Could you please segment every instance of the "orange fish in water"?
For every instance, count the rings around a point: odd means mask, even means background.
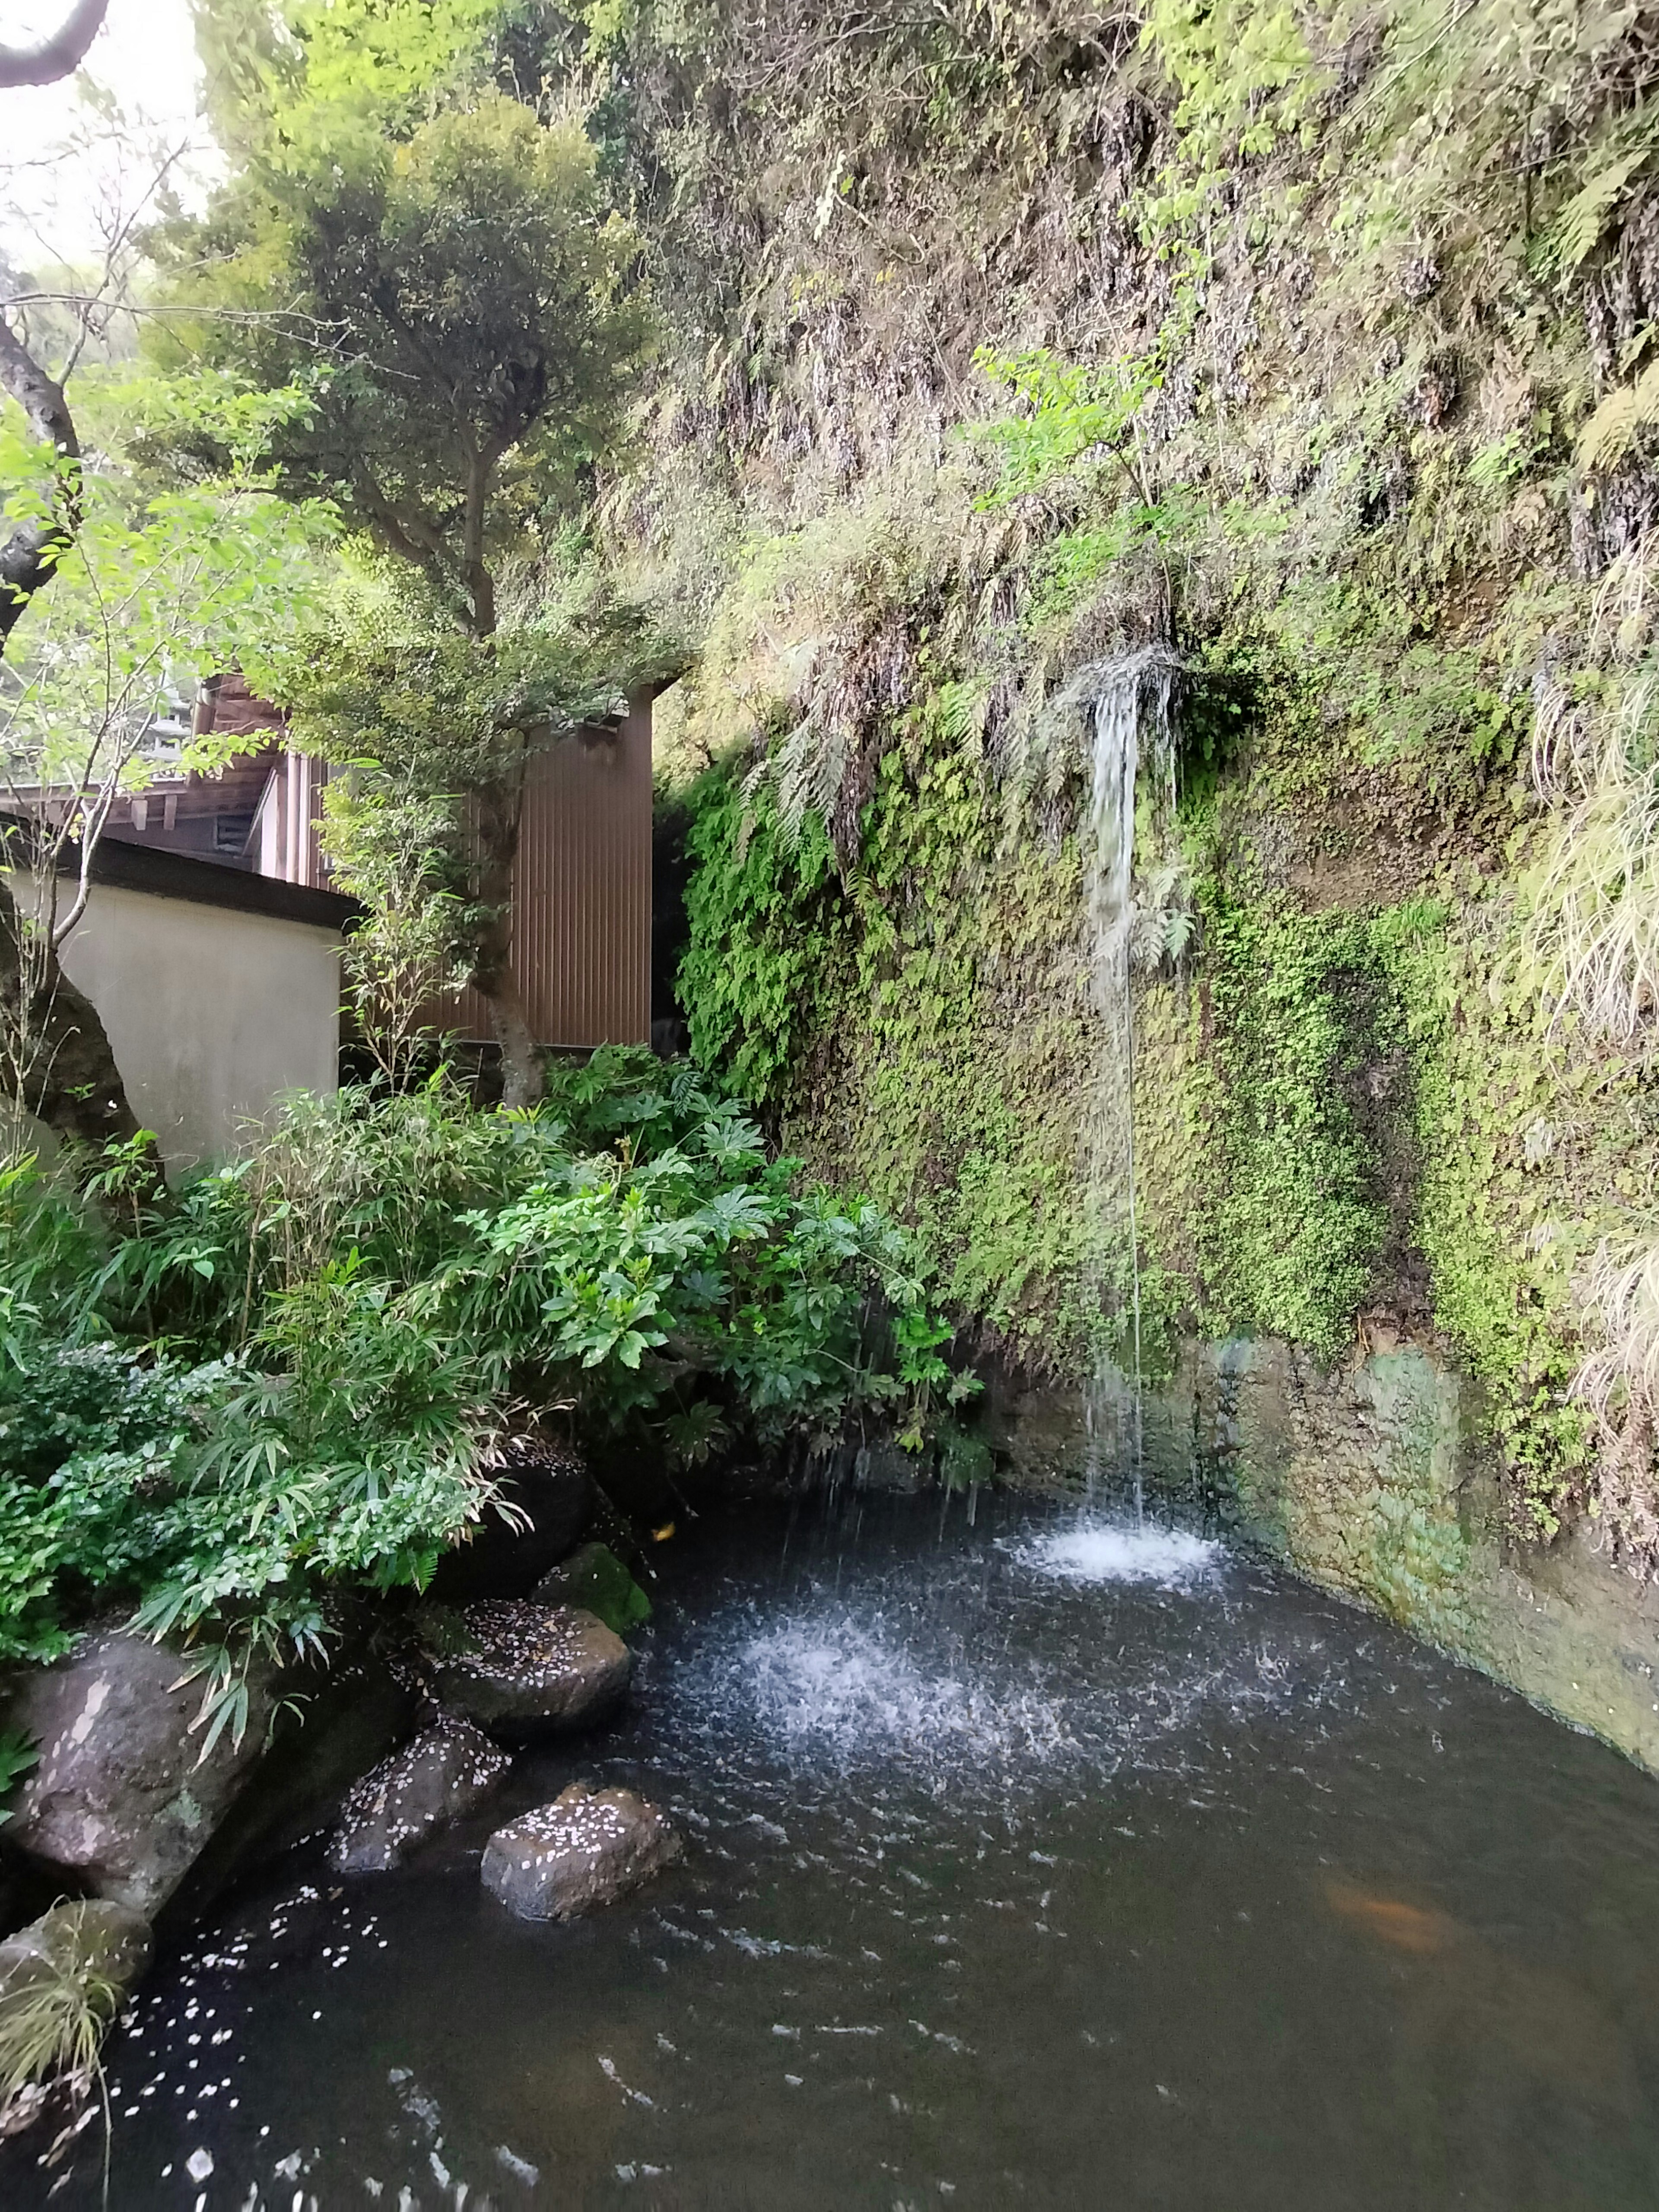
[[[1624,2032],[1599,2001],[1571,1978],[1517,1961],[1441,1911],[1369,1890],[1340,1876],[1327,1876],[1322,1885],[1326,1903],[1339,1917],[1419,1966],[1408,1973],[1407,2017],[1425,2048],[1448,2037],[1462,2047],[1483,2042],[1502,2051],[1522,2075],[1565,2090],[1586,2103],[1628,2113],[1636,2108],[1641,2094]]]
[[[651,1532],[653,1540],[658,1542],[665,1541],[672,1538],[676,1532],[676,1523],[671,1520]]]
[[[1324,1883],[1327,1901],[1340,1917],[1366,1930],[1393,1948],[1416,1957],[1441,1956],[1466,1939],[1464,1931],[1447,1914],[1366,1891],[1339,1877],[1330,1877]]]

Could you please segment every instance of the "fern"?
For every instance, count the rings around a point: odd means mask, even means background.
[[[1595,172],[1562,208],[1546,241],[1541,257],[1546,268],[1564,277],[1574,272],[1598,245],[1629,183],[1646,163],[1654,149],[1652,135],[1644,135],[1639,143]],[[1654,125],[1650,121],[1646,133],[1652,134]]]
[[[1579,431],[1576,447],[1579,462],[1587,471],[1605,472],[1617,466],[1644,431],[1659,424],[1659,362],[1653,362],[1632,383],[1619,387],[1602,400]]]

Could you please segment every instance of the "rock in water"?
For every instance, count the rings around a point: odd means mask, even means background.
[[[38,1858],[75,1873],[83,1885],[149,1918],[172,1895],[223,1816],[264,1747],[270,1698],[264,1676],[252,1675],[247,1725],[239,1745],[225,1729],[205,1759],[200,1759],[203,1731],[191,1732],[202,1703],[202,1683],[179,1680],[188,1662],[146,1638],[119,1632],[92,1637],[64,1660],[25,1677],[4,1720],[39,1742],[40,1761],[21,1783],[6,1839]]]
[[[0,2009],[11,1996],[36,1983],[50,1979],[67,1980],[84,1988],[95,1983],[112,1994],[103,2008],[112,2014],[115,2001],[139,1980],[153,1955],[153,1936],[146,1919],[120,1905],[106,1899],[80,1899],[58,1905],[0,1944]]]
[[[510,1758],[468,1721],[447,1717],[403,1749],[375,1766],[354,1786],[343,1804],[339,1826],[329,1851],[331,1865],[349,1874],[385,1871],[398,1866],[410,1850],[441,1825],[473,1807],[511,1765]]]
[[[659,1808],[627,1790],[615,1788],[596,1792],[589,1783],[573,1783],[551,1803],[532,1811],[493,1834],[484,1852],[481,1872],[484,1886],[520,1917],[565,1920],[598,1905],[612,1902],[680,1857],[682,1839]]]
[[[460,1615],[468,1649],[441,1658],[434,1672],[441,1702],[496,1735],[514,1738],[583,1726],[599,1717],[619,1700],[629,1677],[630,1653],[618,1637],[590,1613],[574,1607],[545,1607],[526,1601],[503,1601],[471,1605]]]
[[[541,1577],[574,1547],[592,1511],[594,1488],[586,1466],[570,1452],[525,1437],[509,1438],[484,1468],[497,1487],[497,1502],[488,1506],[466,1540],[442,1553],[430,1587],[433,1599],[446,1603],[525,1597]]]
[[[24,2033],[45,2002],[62,2028],[72,2027],[77,2009],[83,2007],[100,2031],[107,2027],[125,1993],[141,1978],[154,1953],[151,1929],[143,1917],[109,1899],[83,1899],[59,1904],[0,1944],[0,2035],[11,2025]],[[19,2132],[43,2113],[53,2094],[53,2081],[37,2078],[21,2082],[0,2103],[0,2138]],[[70,2082],[72,2092],[90,2086],[83,2073]],[[8,2021],[15,2007],[21,2017]]]
[[[586,1609],[619,1635],[650,1619],[651,1602],[622,1560],[605,1545],[593,1540],[580,1547],[569,1558],[543,1577],[532,1595],[540,1604],[575,1606]]]

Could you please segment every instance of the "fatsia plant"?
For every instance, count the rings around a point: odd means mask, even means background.
[[[963,1389],[940,1355],[945,1336],[908,1237],[867,1202],[791,1189],[793,1163],[768,1159],[754,1123],[690,1067],[665,1070],[647,1051],[613,1049],[556,1073],[540,1109],[477,1113],[441,1074],[416,1090],[299,1100],[251,1155],[203,1176],[128,1236],[114,1236],[56,1188],[21,1168],[0,1182],[0,1234],[14,1259],[0,1312],[0,1454],[15,1478],[0,1494],[0,1656],[51,1656],[94,1600],[125,1596],[140,1626],[198,1647],[207,1731],[247,1723],[250,1664],[313,1652],[328,1635],[330,1591],[422,1585],[485,1503],[489,1443],[516,1418],[560,1413],[583,1433],[641,1432],[689,1462],[727,1437],[769,1449],[793,1436],[822,1445],[846,1425],[872,1419],[917,1445]]]

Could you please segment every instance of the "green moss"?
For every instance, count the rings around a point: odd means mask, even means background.
[[[1329,1364],[1354,1345],[1368,1312],[1432,1326],[1480,1382],[1515,1528],[1551,1534],[1582,1484],[1589,1441],[1568,1388],[1577,1364],[1571,1270],[1617,1194],[1637,1188],[1653,1132],[1634,1107],[1636,1085],[1552,1032],[1516,961],[1522,926],[1502,878],[1455,860],[1390,900],[1367,895],[1387,877],[1367,825],[1389,826],[1430,763],[1469,763],[1468,820],[1497,796],[1455,716],[1409,760],[1354,764],[1268,647],[1257,646],[1203,670],[1188,726],[1180,833],[1202,929],[1190,958],[1137,985],[1136,1141],[1144,1374],[1170,1372],[1182,1334],[1283,1335]],[[1008,830],[1004,796],[949,716],[950,689],[897,725],[862,815],[858,859],[843,880],[813,818],[789,847],[763,793],[746,809],[732,771],[714,771],[692,790],[691,941],[680,980],[696,1047],[770,1110],[783,1141],[816,1172],[860,1185],[921,1231],[949,1305],[1035,1364],[1074,1371],[1105,1341],[1127,1364],[1127,1252],[1097,1249],[1079,1182],[1079,1126],[1098,1047],[1083,974],[1080,866],[1074,842]],[[1451,1575],[1442,1515],[1419,1531],[1407,1500],[1398,1541],[1382,1547],[1412,1588]],[[1396,1605],[1381,1565],[1365,1583],[1382,1603]]]
[[[695,793],[689,947],[679,977],[695,1050],[771,1110],[785,1143],[816,1172],[864,1188],[922,1231],[952,1306],[1048,1363],[1079,1358],[1091,1326],[1083,1291],[1088,1237],[1078,1185],[1078,1099],[1088,1076],[1091,1048],[1079,939],[1079,876],[1075,847],[1028,837],[1008,848],[999,793],[972,759],[933,747],[938,717],[919,717],[883,762],[863,818],[860,863],[842,884],[816,833],[790,854],[763,799],[749,818],[731,777],[714,775]]]
[[[1283,896],[1245,902],[1213,883],[1203,888],[1206,979],[1215,1030],[1215,1050],[1206,1070],[1218,1156],[1216,1193],[1206,1212],[1202,1252],[1208,1304],[1224,1330],[1243,1328],[1285,1335],[1329,1359],[1353,1338],[1353,1315],[1368,1291],[1387,1236],[1388,1209],[1378,1191],[1374,1149],[1354,1110],[1354,1095],[1372,1063],[1396,1052],[1392,1016],[1367,921],[1359,915],[1301,914]]]
[[[732,773],[718,768],[709,771],[684,795],[690,872],[685,898],[690,937],[678,981],[695,1055],[704,1066],[725,1066],[738,1092],[757,1103],[771,1103],[781,1095],[799,1058],[826,950],[839,928],[832,854],[820,823],[811,817],[793,846],[778,834],[769,799],[763,793],[747,808]]]

